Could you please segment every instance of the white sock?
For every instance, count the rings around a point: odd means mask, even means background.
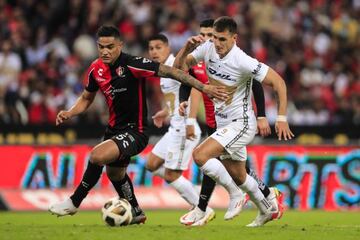
[[[210,177],[220,184],[229,192],[230,198],[236,197],[243,193],[242,192],[241,190],[236,184],[226,169],[220,161],[214,158],[207,160],[207,162],[200,168],[203,172],[203,173]]]
[[[239,187],[244,191],[248,193],[251,199],[259,209],[261,213],[266,213],[270,211],[271,207],[271,205],[267,200],[259,189],[258,186],[258,184],[254,178],[247,174],[245,182],[241,185]]]
[[[161,165],[158,169],[152,172],[152,174],[160,177],[163,178],[165,177],[165,169],[163,165]]]
[[[175,188],[178,193],[182,196],[182,198],[186,200],[190,205],[195,206],[198,204],[199,196],[199,194],[195,189],[192,183],[184,177],[182,176],[179,177],[179,178],[169,184]]]

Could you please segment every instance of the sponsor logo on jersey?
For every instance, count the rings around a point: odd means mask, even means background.
[[[219,112],[215,112],[215,115],[221,118],[227,119],[229,117],[227,116],[229,115],[225,114]]]
[[[255,75],[258,74],[262,66],[261,63],[258,63],[256,69],[253,70],[252,73],[253,74]]]
[[[215,75],[217,77],[219,77],[225,80],[231,81],[235,82],[236,80],[231,79],[230,75],[226,74],[218,73],[217,71],[210,67],[207,67],[208,70],[210,74]]]
[[[121,88],[117,89],[111,86],[111,87],[108,88],[104,93],[104,94],[112,99],[114,99],[116,93],[119,93],[127,91],[127,88]]]
[[[117,75],[120,77],[122,77],[124,72],[124,68],[121,66],[120,66],[115,70]]]

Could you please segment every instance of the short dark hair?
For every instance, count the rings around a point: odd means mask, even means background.
[[[105,37],[113,37],[117,39],[121,40],[120,33],[118,29],[114,26],[110,25],[102,25],[98,30],[96,36],[98,37],[96,38]]]
[[[200,27],[204,27],[206,28],[213,27],[214,23],[214,19],[206,19],[200,22]]]
[[[231,33],[236,34],[237,32],[237,24],[232,18],[227,16],[222,16],[224,17],[220,17],[214,21],[214,27],[215,31],[219,32],[223,32],[227,30]]]
[[[157,34],[153,36],[148,40],[148,42],[156,40],[159,40],[167,44],[169,43],[168,38],[163,34]]]

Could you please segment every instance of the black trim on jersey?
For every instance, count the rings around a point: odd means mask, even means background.
[[[179,90],[179,101],[180,103],[188,100],[189,96],[190,96],[192,87],[184,84],[182,83]],[[189,75],[193,76],[194,77],[195,77],[192,67],[189,71]]]
[[[98,91],[99,87],[93,75],[93,70],[95,69],[92,69],[88,76],[88,83],[86,87],[85,88],[86,90],[90,92],[94,92]]]
[[[252,92],[253,90],[254,98],[257,110],[257,117],[264,117],[266,116],[265,111],[265,104],[264,91],[261,83],[258,81],[254,79],[253,78]]]

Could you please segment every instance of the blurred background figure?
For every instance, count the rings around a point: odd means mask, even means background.
[[[94,59],[96,47],[94,39],[94,30],[103,23],[111,23],[117,25],[125,39],[127,53],[147,56],[147,42],[150,36],[158,32],[163,32],[168,38],[173,52],[176,53],[188,37],[196,33],[199,22],[207,17],[215,18],[222,15],[232,16],[239,25],[239,46],[251,55],[275,68],[286,80],[289,87],[290,107],[289,120],[292,125],[338,125],[342,124],[359,125],[360,62],[359,17],[360,7],[358,1],[307,1],[265,1],[261,0],[253,1],[207,1],[141,1],[135,0],[115,1],[111,0],[101,1],[97,0],[43,1],[39,4],[35,1],[10,1],[0,0],[0,39],[1,43],[0,64],[0,122],[5,123],[39,124],[54,122],[54,113],[65,105],[71,105],[80,89],[84,67]],[[267,92],[267,114],[271,124],[275,121],[275,99]],[[103,120],[101,107],[88,113],[92,117],[85,117],[74,121],[96,122]],[[159,91],[151,86],[150,100],[154,101],[154,108],[158,108]]]

